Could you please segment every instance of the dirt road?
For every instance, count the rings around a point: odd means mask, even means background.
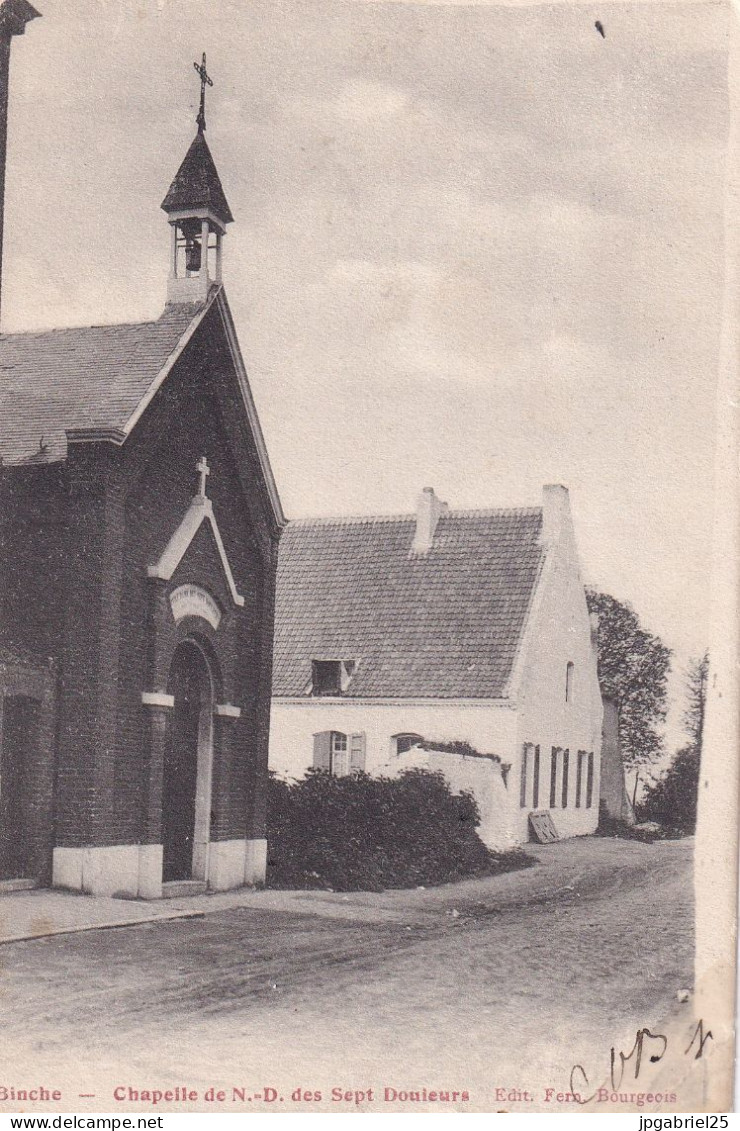
[[[247,1088],[365,1090],[369,1087],[469,1089],[484,1111],[498,1089],[526,1091],[535,1076],[565,1090],[574,1064],[586,1065],[591,1079],[606,1071],[610,1044],[659,1021],[675,1006],[677,991],[691,986],[692,948],[691,841],[654,844],[585,838],[535,850],[539,863],[529,870],[429,891],[322,897],[342,905],[343,919],[250,907],[208,914],[205,918],[7,944],[0,949],[0,991],[5,1077],[59,1079],[77,1104],[64,1110],[111,1110],[114,1086],[169,1088],[185,1082],[202,1096],[209,1086]]]

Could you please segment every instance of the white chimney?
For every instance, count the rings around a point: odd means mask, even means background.
[[[435,531],[440,517],[449,510],[448,504],[439,499],[431,487],[425,487],[417,500],[416,519],[416,529],[411,551],[415,555],[424,555],[432,548]]]
[[[563,485],[543,485],[542,500],[543,522],[541,540],[544,545],[551,545],[558,539],[565,523],[569,521],[570,506],[568,489]]]

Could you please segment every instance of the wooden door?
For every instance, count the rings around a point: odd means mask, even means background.
[[[26,781],[35,731],[35,702],[24,696],[12,696],[4,699],[2,706],[2,728],[0,742],[0,879],[14,879],[25,877],[28,854],[28,847],[26,835],[27,819],[26,807],[28,803]]]
[[[163,783],[162,813],[163,835],[163,881],[191,879],[193,874],[193,850],[199,737],[203,687],[203,660],[196,648],[184,646],[174,656],[170,680],[170,691],[175,700],[166,747]]]

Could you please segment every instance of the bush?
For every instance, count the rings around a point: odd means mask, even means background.
[[[341,891],[358,890],[380,891],[386,888],[440,884],[466,877],[488,875],[533,863],[523,852],[501,854],[490,852],[475,832],[480,819],[475,799],[469,793],[452,794],[442,773],[412,768],[396,778],[372,777],[363,773],[338,778],[313,768],[302,781],[288,783],[271,775],[268,796],[268,857],[267,886],[275,888],[315,888]]]
[[[467,741],[460,740],[450,741],[425,740],[420,743],[422,749],[429,751],[449,752],[465,756],[479,757],[484,756]],[[494,761],[501,763],[501,758],[495,754],[484,755]]]
[[[467,741],[463,740],[448,741],[424,740],[420,744],[422,749],[435,752],[449,752],[468,757],[484,757],[499,764],[504,784],[507,783],[508,774],[512,764],[503,762],[500,756],[492,753],[483,755]]]
[[[685,835],[687,831],[669,823],[664,823],[650,818],[637,807],[636,815],[637,823],[631,823],[625,820],[609,816],[602,801],[600,809],[600,817],[596,835],[601,837],[628,839],[648,843],[653,843],[660,840],[677,839]]]
[[[655,821],[668,828],[684,834],[693,833],[696,825],[700,762],[699,751],[695,745],[691,744],[678,751],[662,777],[648,787],[637,811],[640,821]]]
[[[599,804],[599,817],[596,835],[606,837],[625,837],[630,838],[632,831],[632,825],[624,819],[614,817],[610,815],[607,809],[606,804],[602,798]]]

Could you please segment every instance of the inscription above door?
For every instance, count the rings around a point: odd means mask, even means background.
[[[222,614],[217,602],[208,591],[199,586],[191,584],[185,584],[175,589],[170,595],[169,600],[174,619],[176,623],[187,616],[196,616],[206,620],[216,631],[219,626]]]

